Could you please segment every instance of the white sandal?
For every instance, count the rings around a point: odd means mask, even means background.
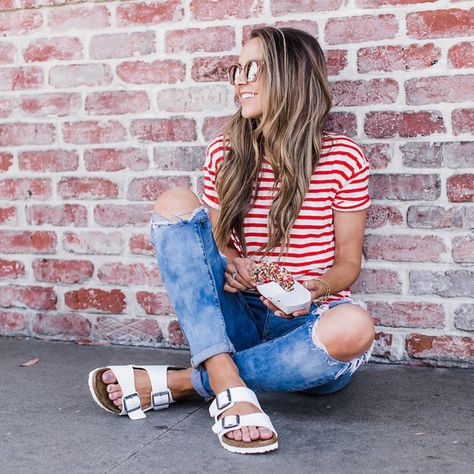
[[[167,372],[168,368],[176,368],[169,366],[149,366],[127,365],[125,366],[110,366],[96,369],[90,372],[88,381],[91,394],[93,398],[99,406],[109,412],[121,415],[128,415],[130,419],[134,420],[146,418],[145,412],[152,409],[157,410],[168,408],[169,404],[174,402],[171,392],[167,385]],[[142,369],[147,372],[151,383],[151,404],[148,408],[142,409],[139,396],[135,386],[134,369]],[[110,399],[107,390],[107,385],[102,380],[102,374],[108,370],[112,370],[122,391],[122,411]]]
[[[232,407],[238,402],[249,402],[261,410],[261,407],[254,392],[246,387],[234,387],[217,394],[209,409],[210,415],[216,420],[211,430],[217,434],[221,445],[228,451],[241,454],[262,453],[274,450],[278,448],[278,436],[268,416],[263,412],[245,415],[231,415],[218,418],[222,413]],[[258,440],[247,442],[234,440],[223,436],[228,432],[239,429],[244,426],[254,426],[267,428],[273,432],[272,438],[265,440]]]

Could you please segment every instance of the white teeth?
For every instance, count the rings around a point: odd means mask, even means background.
[[[255,94],[253,93],[244,93],[241,95],[241,99],[243,99],[243,100],[251,98],[255,96]]]

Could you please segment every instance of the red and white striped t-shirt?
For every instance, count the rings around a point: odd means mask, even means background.
[[[342,211],[356,211],[369,207],[368,180],[369,169],[368,162],[360,146],[350,139],[342,135],[327,133],[323,140],[320,160],[312,176],[310,186],[298,215],[291,230],[288,251],[279,261],[279,247],[265,257],[266,260],[277,262],[289,270],[295,279],[302,281],[323,275],[334,264],[335,244],[333,221],[333,210]],[[244,231],[247,247],[247,257],[259,261],[264,253],[258,250],[268,240],[267,219],[272,200],[272,189],[274,182],[274,174],[268,162],[264,160],[260,175],[255,203],[244,219]],[[216,189],[216,171],[224,157],[223,136],[219,135],[208,147],[204,169],[204,191],[202,199],[205,204],[219,210],[219,201]],[[328,298],[334,300],[350,296],[349,288]],[[241,257],[242,251],[238,237],[231,235],[232,240]]]

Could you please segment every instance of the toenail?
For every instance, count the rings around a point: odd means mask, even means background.
[[[112,377],[110,373],[106,373],[104,377],[106,381],[108,381],[112,380]]]

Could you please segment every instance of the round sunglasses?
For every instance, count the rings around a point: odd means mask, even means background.
[[[248,62],[242,67],[238,64],[234,64],[228,67],[227,71],[228,73],[228,79],[231,85],[235,85],[236,80],[243,70],[246,82],[252,82],[256,81],[261,71],[263,64],[263,60],[252,60]]]

